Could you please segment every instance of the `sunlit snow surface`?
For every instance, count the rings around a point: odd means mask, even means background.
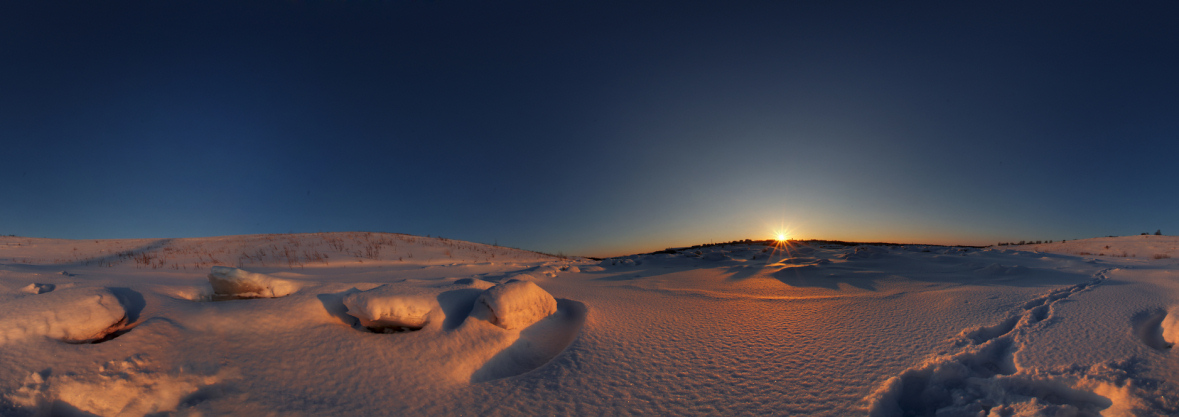
[[[1139,236],[993,249],[795,245],[779,251],[759,245],[734,245],[594,261],[436,238],[370,233],[330,233],[181,239],[79,241],[0,237],[0,415],[583,415],[1173,415],[1179,412],[1179,364],[1170,346],[1179,336],[1179,237]]]

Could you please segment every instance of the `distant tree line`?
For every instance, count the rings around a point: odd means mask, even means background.
[[[1030,244],[1037,244],[1054,243],[1053,240],[1044,241],[1040,240],[1034,241],[1028,241],[1022,240],[1017,242],[1000,242],[996,245],[999,246],[1021,245]],[[1066,242],[1066,240],[1061,240],[1060,243]]]
[[[1043,241],[1039,240],[1035,241],[1028,241],[1022,240],[1017,242],[999,242],[996,246],[1026,245],[1024,244],[1037,244],[1054,243],[1054,240]],[[1161,229],[1159,229],[1152,234],[1158,236],[1162,236]],[[1148,235],[1151,233],[1144,232],[1140,235]],[[1066,240],[1061,240],[1060,243],[1066,242]],[[1111,235],[1107,237],[1118,237]]]

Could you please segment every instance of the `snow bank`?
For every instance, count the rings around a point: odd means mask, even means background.
[[[471,314],[476,317],[482,318],[492,323],[509,330],[523,328],[528,326],[555,313],[557,309],[556,300],[548,293],[531,281],[509,281],[490,288],[480,295]]]
[[[208,278],[216,296],[220,296],[236,298],[270,298],[287,296],[297,291],[300,287],[296,283],[262,274],[249,272],[238,268],[213,266]]]
[[[385,284],[370,290],[351,294],[343,298],[343,304],[348,308],[347,314],[357,318],[363,326],[377,332],[421,329],[433,320],[444,318],[441,308],[434,294],[425,293],[418,289],[392,284]]]
[[[32,337],[43,336],[70,342],[84,342],[97,340],[119,329],[126,316],[125,310],[115,295],[105,288],[76,288],[23,297],[0,304],[0,311],[5,312],[0,317],[0,345]]]

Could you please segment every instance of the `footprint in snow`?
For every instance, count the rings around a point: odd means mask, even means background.
[[[1164,334],[1165,330],[1163,324],[1168,316],[1167,310],[1159,308],[1139,312],[1132,317],[1131,320],[1134,335],[1146,345],[1156,350],[1163,351],[1172,348],[1173,343],[1165,339]]]

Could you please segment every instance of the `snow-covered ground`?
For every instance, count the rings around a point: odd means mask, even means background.
[[[986,249],[909,246],[847,246],[797,243],[781,248],[741,244],[593,261],[445,239],[378,233],[327,233],[154,240],[64,240],[0,237],[0,415],[512,415],[1179,415],[1179,364],[1170,347],[1179,337],[1179,237],[1135,236]]]

